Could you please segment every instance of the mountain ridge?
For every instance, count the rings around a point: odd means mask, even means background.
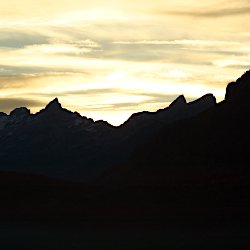
[[[104,121],[93,121],[93,119],[82,116],[79,113],[70,111],[62,107],[57,97],[47,104],[45,108],[34,114],[31,114],[29,109],[23,107],[14,109],[9,115],[3,115],[0,119],[0,139],[5,143],[0,146],[0,156],[4,159],[0,170],[8,170],[36,174],[73,180],[86,180],[91,179],[100,174],[112,166],[120,164],[131,156],[135,148],[142,144],[152,136],[165,124],[171,123],[194,116],[216,105],[215,98],[211,95],[206,95],[195,102],[187,103],[183,95],[179,97],[168,107],[154,112],[142,112],[132,115],[130,119],[120,126],[115,127]],[[31,159],[27,163],[25,159]],[[11,152],[16,152],[14,156]]]
[[[188,240],[183,249],[190,249],[188,242],[201,241],[197,249],[207,248],[209,243],[209,249],[222,249],[228,243],[226,248],[233,249],[249,247],[250,171],[250,99],[248,95],[250,87],[250,72],[240,80],[236,81],[235,86],[240,88],[234,92],[230,89],[229,98],[217,104],[194,116],[174,121],[170,123],[152,120],[132,129],[130,125],[117,128],[99,128],[93,129],[89,122],[83,126],[72,127],[66,120],[59,119],[55,126],[48,117],[36,119],[12,130],[0,131],[0,187],[1,207],[0,220],[10,222],[15,225],[19,222],[31,225],[53,225],[67,227],[74,225],[78,228],[82,226],[87,230],[91,228],[105,230],[125,228],[135,233],[135,226],[139,226],[139,230],[157,229],[156,233],[163,232],[159,239],[163,240],[170,231],[176,230],[176,242],[185,234]],[[191,234],[202,231],[200,235],[190,240]],[[69,120],[76,115],[69,113]],[[214,97],[210,96],[206,97],[212,102]],[[209,236],[204,241],[204,234]],[[176,243],[175,248],[181,246]],[[152,240],[151,234],[147,237]],[[154,246],[150,243],[150,249]]]
[[[143,159],[146,154],[150,159],[151,152],[162,152],[160,156],[156,156],[156,161],[166,154],[173,164],[184,161],[183,157],[179,158],[177,151],[181,150],[181,154],[186,155],[188,150],[192,150],[197,146],[192,144],[195,140],[202,146],[196,149],[199,155],[192,151],[190,160],[190,164],[197,165],[199,160],[207,159],[207,165],[212,164],[208,157],[210,151],[215,149],[215,134],[227,142],[226,131],[233,126],[237,127],[236,119],[243,122],[248,119],[248,112],[245,107],[249,105],[247,96],[248,90],[249,72],[247,72],[234,83],[228,85],[225,101],[217,104],[215,97],[211,94],[207,94],[192,102],[186,102],[184,95],[178,97],[167,107],[154,112],[145,111],[134,114],[121,126],[115,127],[104,121],[94,121],[62,107],[57,98],[53,99],[45,108],[35,114],[31,114],[27,108],[16,108],[8,115],[1,114],[0,119],[0,138],[2,142],[0,146],[0,156],[2,160],[0,171],[14,171],[32,174],[36,174],[71,180],[87,182],[91,181],[114,167],[126,164],[133,166],[131,159],[138,158],[139,154]],[[211,138],[204,136],[204,131],[208,131]],[[161,148],[168,148],[167,154],[163,153]],[[156,147],[150,151],[146,150],[152,146]],[[237,132],[233,130],[232,134],[236,136]],[[163,147],[156,150],[158,144]],[[206,140],[211,144],[206,146]],[[229,142],[224,147],[228,149]],[[147,164],[143,161],[139,165]],[[188,134],[193,134],[193,139]],[[224,124],[226,120],[229,124]],[[187,150],[185,145],[189,145]],[[234,92],[235,86],[238,87]],[[231,114],[235,114],[233,118]],[[173,152],[172,156],[169,152]]]
[[[142,185],[192,185],[206,183],[210,181],[222,181],[224,177],[226,183],[227,178],[235,179],[250,175],[250,169],[246,166],[250,166],[250,159],[248,151],[250,148],[250,103],[249,99],[250,91],[250,71],[248,71],[235,82],[228,85],[225,101],[223,101],[216,106],[188,120],[182,120],[174,124],[167,125],[161,128],[155,136],[151,138],[143,145],[137,148],[130,160],[118,168],[114,168],[110,175],[112,180],[120,185],[135,185],[139,183]],[[230,86],[238,89],[234,93]]]
[[[102,122],[113,127],[120,127],[127,123],[129,120],[138,115],[146,113],[154,114],[160,112],[161,112],[167,109],[172,108],[177,105],[180,106],[187,104],[191,105],[204,99],[211,96],[215,101],[214,103],[216,104],[216,98],[211,94],[207,94],[193,101],[189,102],[187,102],[184,96],[185,95],[181,95],[171,102],[170,105],[164,108],[159,109],[155,111],[141,111],[133,114],[125,121],[121,124],[117,126],[115,126],[104,120],[97,120],[95,121],[91,118],[87,118],[86,116],[82,115],[81,115],[76,111],[73,112],[66,108],[63,108],[62,105],[57,97],[55,98],[47,104],[44,108],[39,111],[35,113],[31,113],[29,109],[26,107],[18,107],[12,110],[9,115],[3,112],[0,112],[0,117],[2,116],[8,117],[10,116],[21,115],[21,113],[26,116],[34,116],[42,114],[46,112],[48,112],[56,114],[60,111],[64,111],[65,113],[78,115],[80,117],[85,118],[96,123],[102,123]]]

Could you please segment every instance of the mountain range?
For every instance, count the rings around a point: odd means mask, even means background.
[[[150,245],[141,249],[249,249],[250,215],[250,154],[250,70],[227,86],[225,100],[217,104],[212,94],[206,95],[195,101],[187,103],[183,95],[179,97],[168,107],[154,112],[141,112],[133,115],[121,126],[115,127],[103,121],[97,122],[63,108],[56,98],[39,112],[32,115],[27,108],[17,108],[8,115],[0,112],[0,197],[1,201],[0,212],[0,222],[15,224],[20,221],[26,225],[38,225],[51,225],[72,227],[97,228],[103,233],[110,230],[123,232],[125,238],[132,232],[143,232],[154,229],[157,234],[143,238],[142,243],[150,241]],[[134,245],[124,249],[138,249]],[[41,244],[39,239],[36,244]],[[71,249],[67,247],[59,249]]]
[[[204,96],[193,102],[187,103],[183,95],[179,97],[168,107],[154,112],[142,112],[134,114],[123,124],[119,127],[115,127],[103,121],[94,122],[93,120],[82,116],[76,112],[72,112],[62,107],[57,98],[52,101],[42,110],[35,114],[31,114],[27,108],[23,107],[14,109],[9,115],[2,113],[0,115],[0,138],[1,142],[0,149],[0,155],[2,162],[0,170],[14,171],[33,174],[38,174],[71,180],[84,181],[88,181],[99,176],[106,170],[127,160],[132,154],[137,147],[145,142],[158,131],[167,124],[193,117],[216,105],[216,100],[212,94]]]

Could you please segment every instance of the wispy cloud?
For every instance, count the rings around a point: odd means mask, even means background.
[[[245,15],[250,14],[250,7],[248,6],[244,6],[242,7],[224,8],[208,10],[201,10],[199,9],[194,11],[194,10],[181,11],[179,10],[163,11],[162,14],[173,15],[187,16],[191,17],[208,18],[218,18],[234,16],[239,15]]]
[[[224,41],[208,40],[194,40],[184,39],[182,40],[151,40],[133,41],[115,41],[112,43],[117,44],[121,44],[128,45],[139,44],[158,45],[180,45],[199,46],[222,46],[235,45],[239,45],[239,42]]]
[[[97,119],[112,119],[119,123],[133,112],[144,110],[154,110],[167,105],[171,98],[181,93],[192,99],[210,91],[221,101],[223,98],[227,82],[234,80],[249,66],[249,46],[250,14],[249,0],[212,0],[208,2],[193,0],[158,0],[153,3],[149,0],[109,0],[105,2],[101,0],[84,1],[78,0],[56,0],[52,1],[12,0],[0,2],[1,21],[0,26],[0,97],[9,105],[1,107],[7,110],[11,103],[19,106],[27,100],[26,104],[35,112],[57,95],[65,107],[82,113]],[[29,100],[38,100],[35,103]]]
[[[44,103],[40,101],[36,100],[22,98],[16,97],[12,97],[14,98],[0,98],[0,110],[3,112],[9,113],[12,110],[19,107],[30,107],[28,108],[40,107],[44,105]]]
[[[87,39],[88,40],[73,41],[63,42],[59,42],[55,40],[50,40],[50,42],[46,44],[37,44],[25,46],[23,49],[19,50],[20,53],[27,54],[32,54],[30,55],[39,54],[44,55],[48,54],[52,54],[73,55],[79,55],[89,53],[99,48],[100,48],[100,46],[97,42]]]

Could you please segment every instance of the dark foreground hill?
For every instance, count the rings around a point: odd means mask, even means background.
[[[0,176],[1,196],[1,221],[8,224],[29,223],[28,225],[49,225],[54,227],[81,228],[84,234],[93,228],[105,236],[107,232],[121,232],[120,238],[114,233],[110,239],[92,236],[98,242],[113,242],[105,249],[176,249],[249,249],[250,245],[250,169],[250,72],[247,72],[235,82],[228,85],[225,100],[216,105],[210,96],[206,96],[197,102],[207,103],[204,108],[187,116],[189,107],[194,110],[196,102],[188,105],[181,96],[169,108],[153,114],[144,112],[131,117],[129,121],[119,128],[114,128],[103,122],[97,124],[93,133],[97,136],[88,140],[95,145],[102,145],[109,153],[107,158],[106,151],[99,151],[93,147],[85,152],[94,152],[96,156],[104,155],[102,160],[118,154],[118,160],[110,161],[98,177],[87,183],[77,182],[67,182],[58,175],[56,179],[35,175],[2,172]],[[20,126],[12,125],[2,130],[17,136],[10,140],[5,133],[1,132],[5,143],[21,150],[22,139],[34,146],[34,151],[31,151],[31,162],[20,153],[21,159],[31,167],[35,160],[44,164],[52,159],[53,151],[56,160],[59,152],[66,155],[73,166],[76,176],[80,167],[74,167],[73,163],[83,163],[79,160],[80,150],[75,159],[70,157],[72,149],[78,147],[60,148],[64,144],[60,137],[67,131],[66,142],[75,138],[76,142],[87,150],[83,137],[83,126],[77,127],[81,133],[74,129],[70,129],[72,116],[77,116],[80,120],[85,119],[61,108],[56,99],[43,111],[35,116],[35,119]],[[39,158],[35,157],[40,143],[49,142],[51,146],[46,152],[43,145]],[[11,162],[11,155],[4,149],[2,155],[3,163]],[[106,245],[101,243],[98,247],[82,246],[88,249],[104,249]],[[141,236],[140,240],[131,236],[131,232],[136,232]],[[60,247],[46,249],[71,249],[66,245]],[[26,135],[30,139],[18,137],[28,131]],[[83,241],[92,242],[81,234]],[[54,118],[60,109],[60,117]],[[47,135],[47,131],[57,131],[58,131]],[[94,122],[86,120],[91,126]],[[55,160],[50,166],[55,166]]]

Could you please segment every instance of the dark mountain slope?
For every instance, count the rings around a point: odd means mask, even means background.
[[[104,141],[107,141],[109,134],[113,127],[103,121],[98,123],[62,108],[56,99],[47,105],[45,109],[34,115],[30,115],[20,116],[12,116],[16,113],[20,113],[23,109],[17,109],[11,113],[4,129],[0,130],[0,136],[1,140],[0,151],[2,161],[1,166],[2,170],[23,172],[29,173],[40,174],[62,178],[75,178],[84,172],[87,176],[91,175],[92,169],[81,168],[81,166],[93,164],[92,165],[96,166],[93,156],[94,152],[99,150]]]
[[[176,122],[182,120],[197,116],[199,114],[215,106],[216,104],[216,100],[214,96],[210,94],[208,94],[192,102],[187,103],[184,96],[182,95],[172,102],[169,107],[159,110],[155,112],[146,112],[146,111],[133,114],[126,122],[116,129],[116,141],[114,149],[114,156],[117,156],[118,160],[109,166],[114,166],[116,162],[116,164],[121,164],[128,160],[128,159],[134,152],[137,148],[143,145],[153,137],[160,129],[168,124],[171,124]]]
[[[209,185],[215,182],[236,182],[241,185],[247,184],[247,181],[250,176],[250,159],[249,155],[250,145],[250,86],[250,72],[247,72],[234,83],[229,84],[227,89],[226,100],[216,106],[197,116],[191,119],[181,121],[168,125],[161,129],[159,133],[148,142],[139,148],[131,160],[120,169],[120,173],[116,173],[117,182],[129,185],[161,185],[165,186],[172,185],[178,186],[199,184],[200,185]]]

